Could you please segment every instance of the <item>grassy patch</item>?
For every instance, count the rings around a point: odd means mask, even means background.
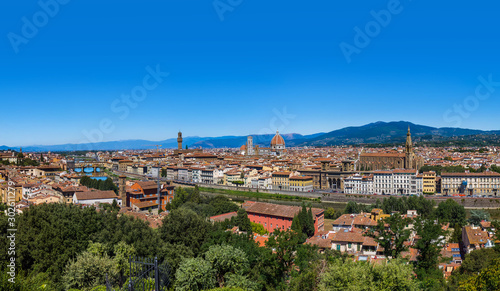
[[[483,209],[487,212],[489,212],[492,220],[500,220],[500,208],[498,209]]]
[[[296,201],[317,202],[321,202],[321,198],[312,198],[289,195],[281,194],[275,194],[258,192],[242,191],[235,190],[219,189],[213,188],[199,187],[200,192],[218,193],[223,194],[240,197],[245,197],[257,199],[269,199],[273,200]]]
[[[496,209],[480,209],[482,210],[489,213],[490,215],[492,220],[500,220],[500,208]],[[469,218],[470,216],[470,211],[474,209],[466,209],[466,217]]]
[[[324,230],[327,231],[332,231],[333,229],[333,221],[335,220],[331,219],[324,219]]]

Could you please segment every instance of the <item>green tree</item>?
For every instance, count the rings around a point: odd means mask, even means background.
[[[364,262],[355,262],[351,260],[344,262],[337,259],[330,263],[327,269],[320,277],[319,290],[401,290],[418,290],[418,283],[413,278],[413,271],[411,267],[400,260],[392,260],[383,264],[372,264]]]
[[[297,228],[300,224],[301,230],[301,231],[297,233],[301,233],[305,235],[304,242],[305,238],[313,236],[315,232],[315,229],[313,217],[311,208],[307,209],[304,203],[302,203],[302,208],[296,215],[297,219],[294,218],[292,221],[292,229],[298,230],[297,229]]]
[[[268,232],[267,231],[261,224],[257,223],[251,222],[252,232],[256,233],[260,235],[264,235]]]
[[[75,288],[86,290],[89,290],[100,285],[105,284],[106,276],[107,272],[109,274],[113,269],[113,261],[106,255],[103,256],[87,251],[77,256],[76,260],[70,261],[66,267],[66,270],[62,280],[66,289]]]
[[[450,239],[450,242],[456,243],[460,243],[462,240],[462,228],[459,224],[455,224],[454,229],[452,235]]]
[[[214,209],[214,214],[212,215],[215,215],[232,212],[240,210],[239,209],[239,208],[234,202],[230,201],[227,197],[219,195],[214,198],[211,199],[209,203]]]
[[[373,238],[384,250],[384,254],[388,257],[396,258],[400,256],[400,254],[408,249],[408,246],[404,244],[409,238],[411,234],[411,230],[406,227],[411,223],[412,219],[408,218],[403,218],[399,213],[395,213],[384,220],[380,220],[377,222],[377,226],[372,229],[367,235]],[[388,224],[388,228],[385,227],[385,224]]]
[[[314,235],[315,231],[314,219],[313,217],[312,210],[313,209],[309,208],[307,213],[306,222],[307,227],[306,232],[306,234],[310,237]]]
[[[214,288],[216,283],[215,276],[215,271],[212,267],[210,263],[202,258],[188,258],[181,261],[180,265],[175,274],[176,279],[175,286],[175,290],[182,291],[191,291],[204,290]]]
[[[464,261],[459,269],[459,273],[464,274],[471,275],[479,273],[483,269],[484,269],[493,264],[496,259],[500,259],[500,253],[490,248],[488,249],[484,249],[476,250],[466,255]]]
[[[193,258],[194,254],[192,250],[188,247],[182,244],[178,244],[164,243],[162,247],[158,254],[158,260],[162,262],[167,262],[172,271],[171,272],[174,278],[171,279],[175,280],[176,271],[179,267],[180,263],[187,258]]]
[[[178,208],[182,206],[186,203],[200,204],[201,203],[201,199],[199,189],[196,185],[194,188],[185,188],[179,187],[175,189],[175,195],[173,200],[168,204],[167,205],[167,210],[173,210]],[[227,201],[227,197],[222,197],[225,198]],[[223,213],[218,213],[221,214]]]
[[[224,287],[225,283],[225,278],[226,274],[239,274],[248,267],[248,260],[245,253],[241,250],[232,246],[228,245],[212,245],[209,249],[205,254],[205,258],[211,265],[215,272],[216,279],[220,287]]]
[[[477,226],[479,225],[481,221],[490,221],[491,218],[489,213],[481,209],[475,209],[470,211],[470,216],[468,220],[468,222],[472,224]]]
[[[324,213],[324,217],[327,219],[335,219],[335,209],[330,207],[329,207],[325,209]]]
[[[107,250],[107,246],[104,244],[97,242],[90,242],[87,248],[87,250],[90,254],[95,255],[101,257],[105,255],[108,255]]]
[[[185,208],[181,208],[170,211],[170,214],[163,219],[163,223],[159,230],[161,238],[166,242],[173,244],[182,244],[192,249],[195,254],[196,254],[201,246],[207,238],[212,228],[212,225],[193,211]]]
[[[460,286],[458,290],[462,291],[489,290],[500,290],[500,259],[497,258],[491,265],[483,269],[482,269],[480,273],[470,277],[467,280],[460,284]]]
[[[283,231],[276,229],[270,237],[266,243],[266,247],[273,250],[275,260],[278,264],[278,274],[281,274],[282,278],[284,279],[288,276],[292,266],[295,259],[295,255],[299,241],[299,236],[293,231]]]
[[[301,234],[302,234],[302,226],[298,215],[295,215],[292,221],[291,229],[295,231],[296,233]]]
[[[491,222],[491,226],[497,230],[500,229],[500,221],[496,220]],[[500,231],[496,231],[494,235],[495,242],[496,241],[500,241]],[[500,244],[496,244],[494,249],[500,253]]]
[[[452,225],[459,224],[457,225],[464,226],[466,223],[466,212],[463,206],[459,205],[457,202],[452,199],[448,199],[444,202],[441,202],[436,210],[436,215],[438,219],[442,222],[448,222]]]
[[[252,228],[251,222],[249,218],[248,217],[246,210],[242,208],[239,208],[237,214],[235,221],[236,225],[238,226],[240,231],[249,232],[247,233],[251,234]]]
[[[298,238],[299,243],[303,243],[307,240],[307,236],[304,232],[303,234],[303,228],[302,224],[300,220],[300,216],[299,215],[295,215],[292,221],[291,230],[293,230],[296,234],[298,237]]]
[[[296,251],[295,256],[294,264],[298,267],[298,272],[301,273],[309,268],[309,267],[312,263],[313,262],[318,260],[322,257],[321,256],[316,245],[306,244],[299,244]]]
[[[248,278],[248,276],[244,275],[236,274],[232,273],[228,273],[225,278],[226,282],[226,286],[229,288],[235,288],[231,290],[238,291],[255,291],[259,290],[258,285],[257,283]],[[221,288],[217,290],[223,290],[223,288]]]
[[[497,259],[500,259],[500,253],[490,248],[485,249],[476,250],[466,255],[460,267],[455,271],[454,271],[449,279],[449,283],[450,289],[455,290],[462,284],[466,281],[471,277],[476,275],[493,264]]]
[[[111,205],[112,210],[114,211],[118,211],[120,210],[120,206],[118,204],[116,199],[114,199]]]
[[[430,219],[420,219],[415,220],[415,231],[420,238],[416,241],[415,248],[418,252],[416,267],[416,271],[419,278],[434,279],[442,280],[442,273],[438,269],[440,254],[447,232],[443,230],[442,225]]]
[[[119,286],[122,286],[126,279],[129,275],[130,270],[129,265],[129,258],[136,255],[136,251],[133,246],[129,245],[122,241],[114,246],[114,251],[115,257],[114,255],[113,261],[115,269],[117,276]]]
[[[344,213],[347,214],[353,214],[360,213],[360,209],[359,205],[355,202],[353,201],[349,201],[346,206],[344,210]]]

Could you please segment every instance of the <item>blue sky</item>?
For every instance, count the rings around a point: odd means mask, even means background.
[[[241,0],[189,1],[185,0],[115,1],[40,0],[47,5],[46,10],[36,1],[19,0],[1,3],[0,50],[1,61],[0,72],[0,145],[16,146],[138,139],[160,140],[173,137],[180,128],[186,136],[242,135],[274,132],[278,127],[283,132],[308,134],[378,121],[404,120],[437,127],[454,126],[482,129],[499,129],[500,87],[500,31],[498,27],[499,3],[492,1],[463,2],[418,0],[386,1],[281,1]],[[118,100],[134,92],[140,100],[132,106]],[[346,45],[357,50],[347,59],[341,48]],[[149,76],[151,70],[160,70],[161,83]],[[491,82],[476,93],[480,77]],[[356,26],[366,36],[356,43]],[[144,89],[143,78],[148,78],[149,89]],[[29,30],[32,24],[38,31]]]

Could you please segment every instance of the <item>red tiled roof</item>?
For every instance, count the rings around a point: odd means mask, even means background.
[[[142,208],[157,206],[158,204],[157,202],[153,201],[146,201],[144,202],[133,203],[135,204],[132,204],[140,209],[144,209]]]
[[[75,194],[77,199],[80,200],[87,200],[106,199],[118,198],[120,197],[116,195],[114,191],[110,190],[108,191],[96,191],[76,192]]]
[[[293,218],[302,208],[298,206],[291,206],[268,203],[256,202],[246,206],[247,213],[263,214],[281,217]],[[312,208],[312,213],[317,216],[324,212],[324,209]]]
[[[474,177],[478,176],[489,177],[500,177],[500,173],[492,172],[483,172],[481,173],[442,173],[441,176],[444,177],[456,176],[461,177],[471,176]]]
[[[363,153],[362,152],[361,157],[395,157],[404,158],[405,156],[405,154],[403,153]]]
[[[213,221],[222,222],[229,218],[229,221],[232,217],[237,216],[237,212],[229,212],[231,213],[226,213],[210,217],[210,220]]]
[[[348,226],[352,225],[357,226],[376,226],[377,224],[378,223],[368,217],[369,216],[354,214],[345,214],[337,218],[333,223],[333,225],[339,225]]]
[[[486,231],[482,231],[479,227],[475,228],[469,226],[465,226],[464,229],[465,232],[469,242],[471,244],[477,245],[482,244],[486,244],[489,237],[488,233]]]

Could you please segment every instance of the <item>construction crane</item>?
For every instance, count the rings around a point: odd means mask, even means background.
[[[161,199],[160,180],[160,161],[158,158],[157,175],[157,198],[158,210],[158,214],[160,213],[161,203]],[[156,147],[157,151],[158,154],[159,152],[159,147],[162,147],[162,145],[143,145],[145,146],[149,146]]]
[[[159,147],[162,147],[162,145],[145,145],[143,146],[152,147],[156,147],[157,151],[158,154],[159,151]]]

